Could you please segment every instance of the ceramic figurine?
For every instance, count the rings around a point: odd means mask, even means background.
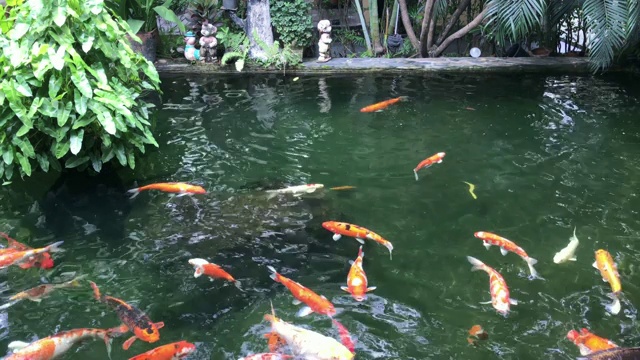
[[[203,23],[201,32],[202,36],[199,41],[200,44],[201,56],[205,62],[213,62],[218,59],[216,59],[216,54],[217,40],[215,36],[217,31],[217,27],[205,20],[205,22]]]
[[[196,61],[200,60],[200,50],[195,48],[196,38],[194,32],[188,31],[185,35],[184,40],[186,43],[184,50],[184,55],[186,59],[192,61]]]
[[[319,51],[319,57],[317,62],[326,62],[331,60],[329,49],[330,48],[330,44],[332,40],[330,34],[332,29],[330,20],[322,20],[318,22],[317,27],[320,33],[320,38],[318,43]]]

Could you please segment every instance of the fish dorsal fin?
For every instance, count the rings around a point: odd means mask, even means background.
[[[21,341],[14,341],[8,344],[8,349],[13,350],[11,351],[16,351],[26,347],[27,346],[31,344]]]

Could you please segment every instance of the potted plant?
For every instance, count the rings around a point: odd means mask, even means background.
[[[294,52],[298,54],[302,61],[302,52],[305,47],[311,44],[313,36],[313,27],[311,13],[311,4],[304,0],[272,0],[270,4],[270,11],[272,22],[280,41],[285,45],[289,45]]]
[[[156,61],[156,51],[159,38],[159,33],[157,23],[157,17],[159,16],[165,20],[176,24],[182,33],[186,33],[186,28],[180,19],[170,8],[172,0],[167,0],[163,3],[157,0],[110,0],[105,2],[113,12],[127,22],[133,33],[137,35],[138,39],[129,38],[130,45],[133,50],[141,54],[148,60],[152,62]]]

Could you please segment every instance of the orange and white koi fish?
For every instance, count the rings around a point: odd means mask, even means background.
[[[182,359],[186,357],[196,350],[196,346],[195,345],[186,341],[180,341],[161,346],[151,350],[139,355],[132,357],[128,360],[178,360]]]
[[[340,239],[342,235],[347,236],[354,237],[359,243],[364,244],[364,239],[368,239],[376,242],[386,247],[389,251],[391,260],[392,256],[392,252],[394,248],[391,242],[383,238],[383,237],[372,231],[360,226],[343,222],[332,221],[322,222],[323,228],[334,233],[333,240],[336,241]]]
[[[276,317],[272,307],[272,314],[265,315],[265,320],[271,322],[272,330],[277,333],[285,340],[292,352],[295,358],[314,360],[352,360],[355,356],[349,349],[335,339],[323,335],[310,330],[293,325],[282,320]]]
[[[473,325],[468,332],[469,336],[467,340],[469,344],[476,345],[478,339],[479,340],[487,340],[488,338],[488,333],[479,325]]]
[[[613,293],[609,295],[613,300],[613,303],[606,306],[606,309],[613,314],[618,314],[621,309],[621,304],[619,298],[622,289],[619,275],[616,264],[613,260],[609,252],[603,249],[598,249],[595,253],[596,261],[591,265],[595,268],[599,270],[604,281],[610,284]]]
[[[51,269],[54,265],[53,261],[50,254],[46,252],[35,256],[32,261],[25,262],[19,265],[21,268],[26,269],[32,267],[38,267],[44,269]],[[34,249],[8,236],[6,233],[0,232],[0,236],[4,237],[8,243],[8,247],[4,249],[0,249],[0,254],[18,251],[24,251],[31,250]]]
[[[59,247],[64,241],[59,241],[43,248],[21,251],[12,252],[0,254],[0,269],[8,267],[12,265],[19,265],[23,264],[27,262],[32,262],[37,255],[48,252],[59,252],[64,251]]]
[[[517,301],[510,298],[509,290],[505,280],[496,270],[490,267],[479,260],[470,256],[467,256],[468,261],[473,265],[471,271],[483,270],[490,276],[490,292],[492,300],[488,302],[483,302],[480,304],[486,304],[491,303],[494,308],[501,314],[506,316],[510,310],[510,305],[517,305]]]
[[[307,304],[298,311],[297,316],[302,317],[306,316],[314,312],[332,317],[331,316],[337,314],[333,304],[325,297],[316,293],[297,282],[281,275],[271,266],[266,266],[272,274],[270,276],[273,280],[282,284],[291,292],[295,299],[294,304],[302,303]]]
[[[209,277],[212,282],[214,278],[223,279],[234,283],[234,284],[238,289],[242,290],[240,282],[227,272],[218,265],[207,261],[203,259],[199,258],[188,259],[189,264],[193,266],[195,270],[194,275],[195,278],[205,275]]]
[[[278,360],[293,359],[293,356],[291,355],[276,353],[270,352],[272,353],[263,353],[251,355],[250,355],[246,357],[238,359],[240,360]]]
[[[72,346],[81,341],[87,339],[103,339],[107,348],[107,352],[110,358],[112,335],[118,334],[118,328],[105,330],[104,329],[81,328],[61,332],[41,339],[31,343],[27,343],[19,341],[13,341],[7,346],[14,351],[3,360],[50,360],[59,357],[69,350]]]
[[[79,279],[86,277],[86,275],[83,275],[71,280],[63,283],[57,284],[43,284],[27,290],[18,293],[14,295],[9,298],[9,302],[1,306],[0,305],[0,310],[3,310],[15,304],[20,301],[25,300],[29,300],[35,302],[40,302],[43,298],[47,297],[50,293],[57,289],[60,289],[80,286]]]
[[[98,301],[102,302],[115,309],[116,313],[124,325],[120,326],[122,334],[128,331],[133,331],[134,336],[128,339],[123,345],[123,349],[126,350],[138,339],[152,344],[160,339],[159,329],[165,326],[163,322],[153,323],[147,315],[139,309],[119,299],[109,296],[101,295],[98,287],[94,282],[90,282],[95,297]]]
[[[537,278],[542,279],[534,268],[533,265],[537,264],[537,260],[532,258],[520,247],[513,242],[507,239],[492,233],[480,231],[473,234],[474,236],[482,240],[484,245],[488,250],[492,245],[500,247],[500,251],[503,256],[510,252],[514,253],[521,257],[528,265],[530,272],[530,278]]]
[[[286,188],[273,190],[266,190],[269,199],[274,197],[280,194],[291,194],[297,197],[301,196],[305,194],[309,194],[321,189],[324,188],[324,184],[304,184],[306,185],[291,186]]]
[[[619,346],[607,339],[598,336],[590,332],[587,328],[582,328],[579,332],[575,330],[572,330],[567,333],[567,338],[575,344],[579,349],[581,355],[585,356],[598,351],[605,350],[618,347]]]
[[[358,256],[355,261],[350,261],[351,266],[347,280],[347,286],[341,286],[341,289],[351,294],[356,301],[362,301],[366,299],[366,292],[373,291],[378,287],[368,287],[368,281],[362,265],[364,253],[360,245]]]
[[[355,354],[355,345],[351,339],[350,335],[346,327],[336,320],[332,319],[333,324],[338,328],[339,335],[341,340],[341,343],[346,347],[347,347],[352,354]]]
[[[431,166],[436,163],[442,163],[444,157],[445,157],[446,153],[444,152],[440,152],[420,162],[413,170],[416,181],[420,180],[417,173],[420,169],[427,168]]]
[[[178,197],[191,194],[205,194],[206,190],[200,186],[179,182],[170,182],[168,183],[156,183],[128,190],[128,193],[132,194],[130,198],[135,198],[141,191],[150,190],[158,190],[163,192],[174,193],[179,193]]]
[[[386,108],[401,101],[407,101],[409,97],[405,96],[401,96],[396,98],[395,98],[376,103],[365,107],[360,110],[360,112],[366,113],[371,112],[377,112],[381,111]]]

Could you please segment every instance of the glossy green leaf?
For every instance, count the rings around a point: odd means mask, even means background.
[[[48,94],[50,98],[54,98],[57,96],[60,89],[62,85],[63,79],[60,77],[51,76],[49,80],[48,87]]]
[[[86,97],[84,97],[78,89],[74,89],[74,103],[76,112],[80,115],[85,115],[87,110],[87,103],[89,99]]]
[[[17,158],[23,172],[28,176],[30,176],[32,171],[31,166],[29,159],[24,156],[20,153],[16,153],[16,158]]]
[[[3,160],[6,165],[9,165],[13,163],[14,157],[13,150],[9,150],[7,151],[3,151],[2,156]]]
[[[41,169],[45,172],[48,172],[50,163],[48,157],[38,154],[37,157],[36,157]]]
[[[65,103],[61,102],[59,102],[57,121],[58,126],[62,127],[66,124],[72,109],[73,104],[70,102]]]
[[[55,145],[54,154],[57,159],[59,159],[66,155],[69,151],[70,145],[70,143],[65,141],[60,141],[62,142],[57,142]]]
[[[79,166],[89,161],[89,157],[87,156],[83,156],[85,157],[72,157],[67,160],[65,164],[65,168],[74,168]]]
[[[82,147],[82,143],[84,134],[84,130],[80,129],[79,131],[75,131],[71,133],[70,142],[70,150],[73,155],[77,155],[80,151]]]
[[[93,98],[93,93],[90,82],[89,82],[83,69],[75,69],[71,76],[71,79],[83,96],[89,98]]]
[[[53,19],[53,21],[57,26],[62,27],[65,23],[67,15],[66,8],[66,6],[62,5],[63,6],[58,5],[60,6],[54,6]]]
[[[102,161],[98,155],[92,152],[90,156],[91,162],[92,167],[94,171],[99,172],[101,171],[102,167]]]
[[[115,148],[114,150],[116,157],[121,165],[125,166],[127,163],[126,156],[124,151],[124,147],[120,144],[118,144]]]

